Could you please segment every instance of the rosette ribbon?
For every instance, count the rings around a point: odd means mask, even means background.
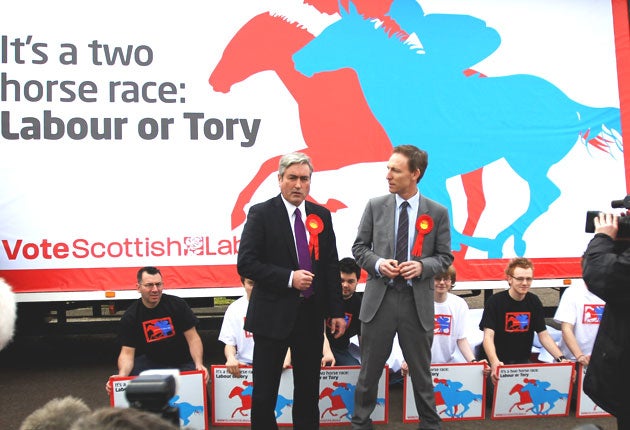
[[[425,235],[431,232],[433,228],[434,224],[433,220],[428,214],[423,214],[417,218],[416,223],[416,229],[417,233],[415,242],[412,251],[412,256],[419,257],[421,256],[422,252],[423,243]]]
[[[324,229],[324,224],[321,218],[315,214],[311,214],[307,216],[305,223],[310,236],[309,241],[309,252],[314,256],[315,260],[319,260],[319,240],[318,236]]]

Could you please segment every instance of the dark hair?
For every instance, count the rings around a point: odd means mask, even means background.
[[[340,272],[344,273],[349,274],[355,273],[358,281],[361,274],[361,270],[360,266],[356,262],[356,260],[350,257],[347,257],[340,260],[339,263]]]
[[[151,266],[147,266],[138,270],[137,275],[137,281],[139,285],[142,281],[143,274],[146,273],[150,275],[155,275],[159,274],[161,277],[161,273],[160,270],[155,267]]]
[[[408,167],[411,172],[413,172],[417,169],[421,172],[417,180],[418,183],[423,176],[428,166],[428,153],[425,151],[415,146],[411,145],[400,145],[393,148],[393,153],[397,153],[405,156],[408,160]]]

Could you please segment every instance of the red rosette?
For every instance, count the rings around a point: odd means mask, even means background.
[[[417,233],[416,238],[412,251],[412,255],[416,257],[420,257],[422,253],[423,242],[424,240],[424,236],[432,231],[434,224],[433,219],[429,215],[423,214],[417,218],[416,223],[416,229]]]
[[[324,229],[324,224],[321,218],[315,214],[311,214],[307,216],[305,223],[310,235],[309,242],[309,252],[314,256],[315,260],[319,260],[319,241],[318,236]]]

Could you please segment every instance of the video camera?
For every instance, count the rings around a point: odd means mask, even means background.
[[[131,407],[149,412],[156,413],[179,428],[180,422],[179,408],[171,406],[169,402],[175,394],[177,389],[177,383],[174,375],[156,374],[142,374],[130,381],[126,388],[126,397]]]
[[[619,215],[617,239],[630,239],[630,217],[624,213]],[[594,233],[595,229],[594,222],[594,218],[598,216],[603,211],[588,211],[586,215],[585,233]],[[625,208],[626,210],[630,210],[630,195],[627,195],[623,200],[613,200],[611,203],[611,208],[616,209],[621,208]]]

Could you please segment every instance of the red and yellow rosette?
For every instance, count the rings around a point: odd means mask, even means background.
[[[424,236],[432,231],[434,224],[433,220],[428,214],[423,214],[417,218],[416,225],[416,229],[417,233],[416,238],[412,251],[412,256],[421,257],[424,238]]]
[[[309,242],[309,252],[314,256],[315,260],[319,260],[319,241],[318,236],[324,229],[324,225],[322,219],[318,216],[314,214],[311,214],[307,216],[305,223],[310,235]]]

